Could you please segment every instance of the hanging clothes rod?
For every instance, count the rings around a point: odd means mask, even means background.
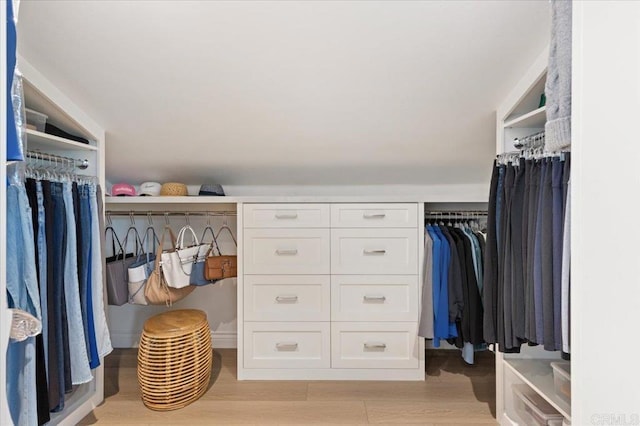
[[[546,132],[542,131],[522,138],[514,138],[514,147],[521,150],[526,149],[533,149],[537,148],[544,147],[545,141],[545,133]]]
[[[436,215],[459,215],[457,216],[464,215],[486,215],[489,213],[485,210],[448,210],[446,211],[431,211],[425,212],[425,216]]]
[[[108,216],[124,216],[128,217],[135,216],[143,216],[147,217],[151,216],[160,217],[177,216],[181,217],[198,216],[204,217],[211,216],[237,216],[237,211],[218,211],[204,212],[200,211],[196,212],[188,211],[173,211],[169,212],[153,211],[107,211],[104,213]]]
[[[26,156],[30,159],[38,161],[48,161],[51,167],[59,167],[59,166],[72,168],[76,167],[83,170],[89,168],[89,162],[86,158],[84,160],[61,156],[45,153],[38,151],[32,151],[26,150]]]
[[[476,210],[472,211],[433,211],[425,212],[425,219],[448,219],[469,220],[479,218],[484,218],[488,215],[487,211]]]

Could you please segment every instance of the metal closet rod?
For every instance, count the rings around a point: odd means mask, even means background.
[[[487,216],[488,212],[481,210],[469,210],[467,211],[433,211],[425,212],[425,218],[471,218],[481,216]]]
[[[188,216],[200,216],[204,217],[211,216],[237,216],[237,211],[213,211],[207,212],[199,211],[195,212],[191,211],[170,211],[165,212],[157,211],[141,211],[106,211],[105,214],[109,216],[124,216],[128,217],[132,216],[155,216],[159,217],[174,216],[179,216],[183,217]]]
[[[526,136],[522,138],[514,138],[514,147],[521,150],[526,149],[534,149],[540,147],[544,147],[545,143],[545,131],[541,131],[531,135]]]
[[[56,166],[61,163],[67,166],[73,166],[83,170],[89,168],[89,160],[87,159],[82,160],[68,157],[45,153],[38,151],[33,151],[27,150],[25,155],[29,158],[37,160],[49,161],[51,165]]]

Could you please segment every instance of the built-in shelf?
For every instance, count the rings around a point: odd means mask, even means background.
[[[133,196],[108,196],[106,199],[106,204],[113,204],[120,205],[124,204],[129,205],[174,204],[234,204],[240,201],[238,197],[218,196]]]
[[[541,107],[536,109],[504,123],[504,128],[540,128],[544,127],[546,120],[546,106]]]
[[[44,151],[59,150],[68,150],[76,151],[80,150],[89,151],[97,151],[97,147],[92,145],[82,143],[63,138],[45,133],[30,129],[27,129],[27,150],[40,150]]]
[[[571,420],[571,409],[570,405],[559,397],[555,392],[553,376],[553,370],[550,363],[558,360],[548,359],[522,359],[504,358],[505,366],[511,370],[518,377],[546,400],[567,419]]]

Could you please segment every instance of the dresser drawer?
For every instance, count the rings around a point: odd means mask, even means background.
[[[418,275],[332,275],[331,280],[331,294],[332,302],[331,317],[333,321],[418,321]]]
[[[378,203],[376,204],[333,204],[331,207],[331,226],[334,228],[417,228],[418,224],[417,215],[418,210],[417,205],[412,203],[398,204],[392,204]]]
[[[329,239],[330,231],[326,229],[244,229],[244,274],[330,274],[330,244]]]
[[[330,321],[330,279],[328,275],[247,275],[244,279],[244,321]]]
[[[416,322],[380,323],[355,323],[339,322],[331,324],[332,336],[332,359],[331,363],[333,368],[417,368],[419,364],[419,347],[416,332]]]
[[[330,368],[330,328],[328,322],[289,323],[275,322],[244,322],[244,367],[249,368]]]
[[[245,228],[328,228],[330,225],[330,209],[328,204],[245,204],[243,212],[243,220]]]
[[[399,274],[412,275],[418,273],[417,265],[418,249],[418,229],[401,229],[331,229],[331,274]]]

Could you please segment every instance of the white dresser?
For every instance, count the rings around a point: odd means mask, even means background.
[[[303,379],[424,380],[424,343],[417,336],[420,294],[420,268],[423,242],[421,220],[424,205],[417,203],[389,204],[335,203],[271,204],[245,203],[241,210],[242,260],[239,275],[239,328],[238,379]]]

